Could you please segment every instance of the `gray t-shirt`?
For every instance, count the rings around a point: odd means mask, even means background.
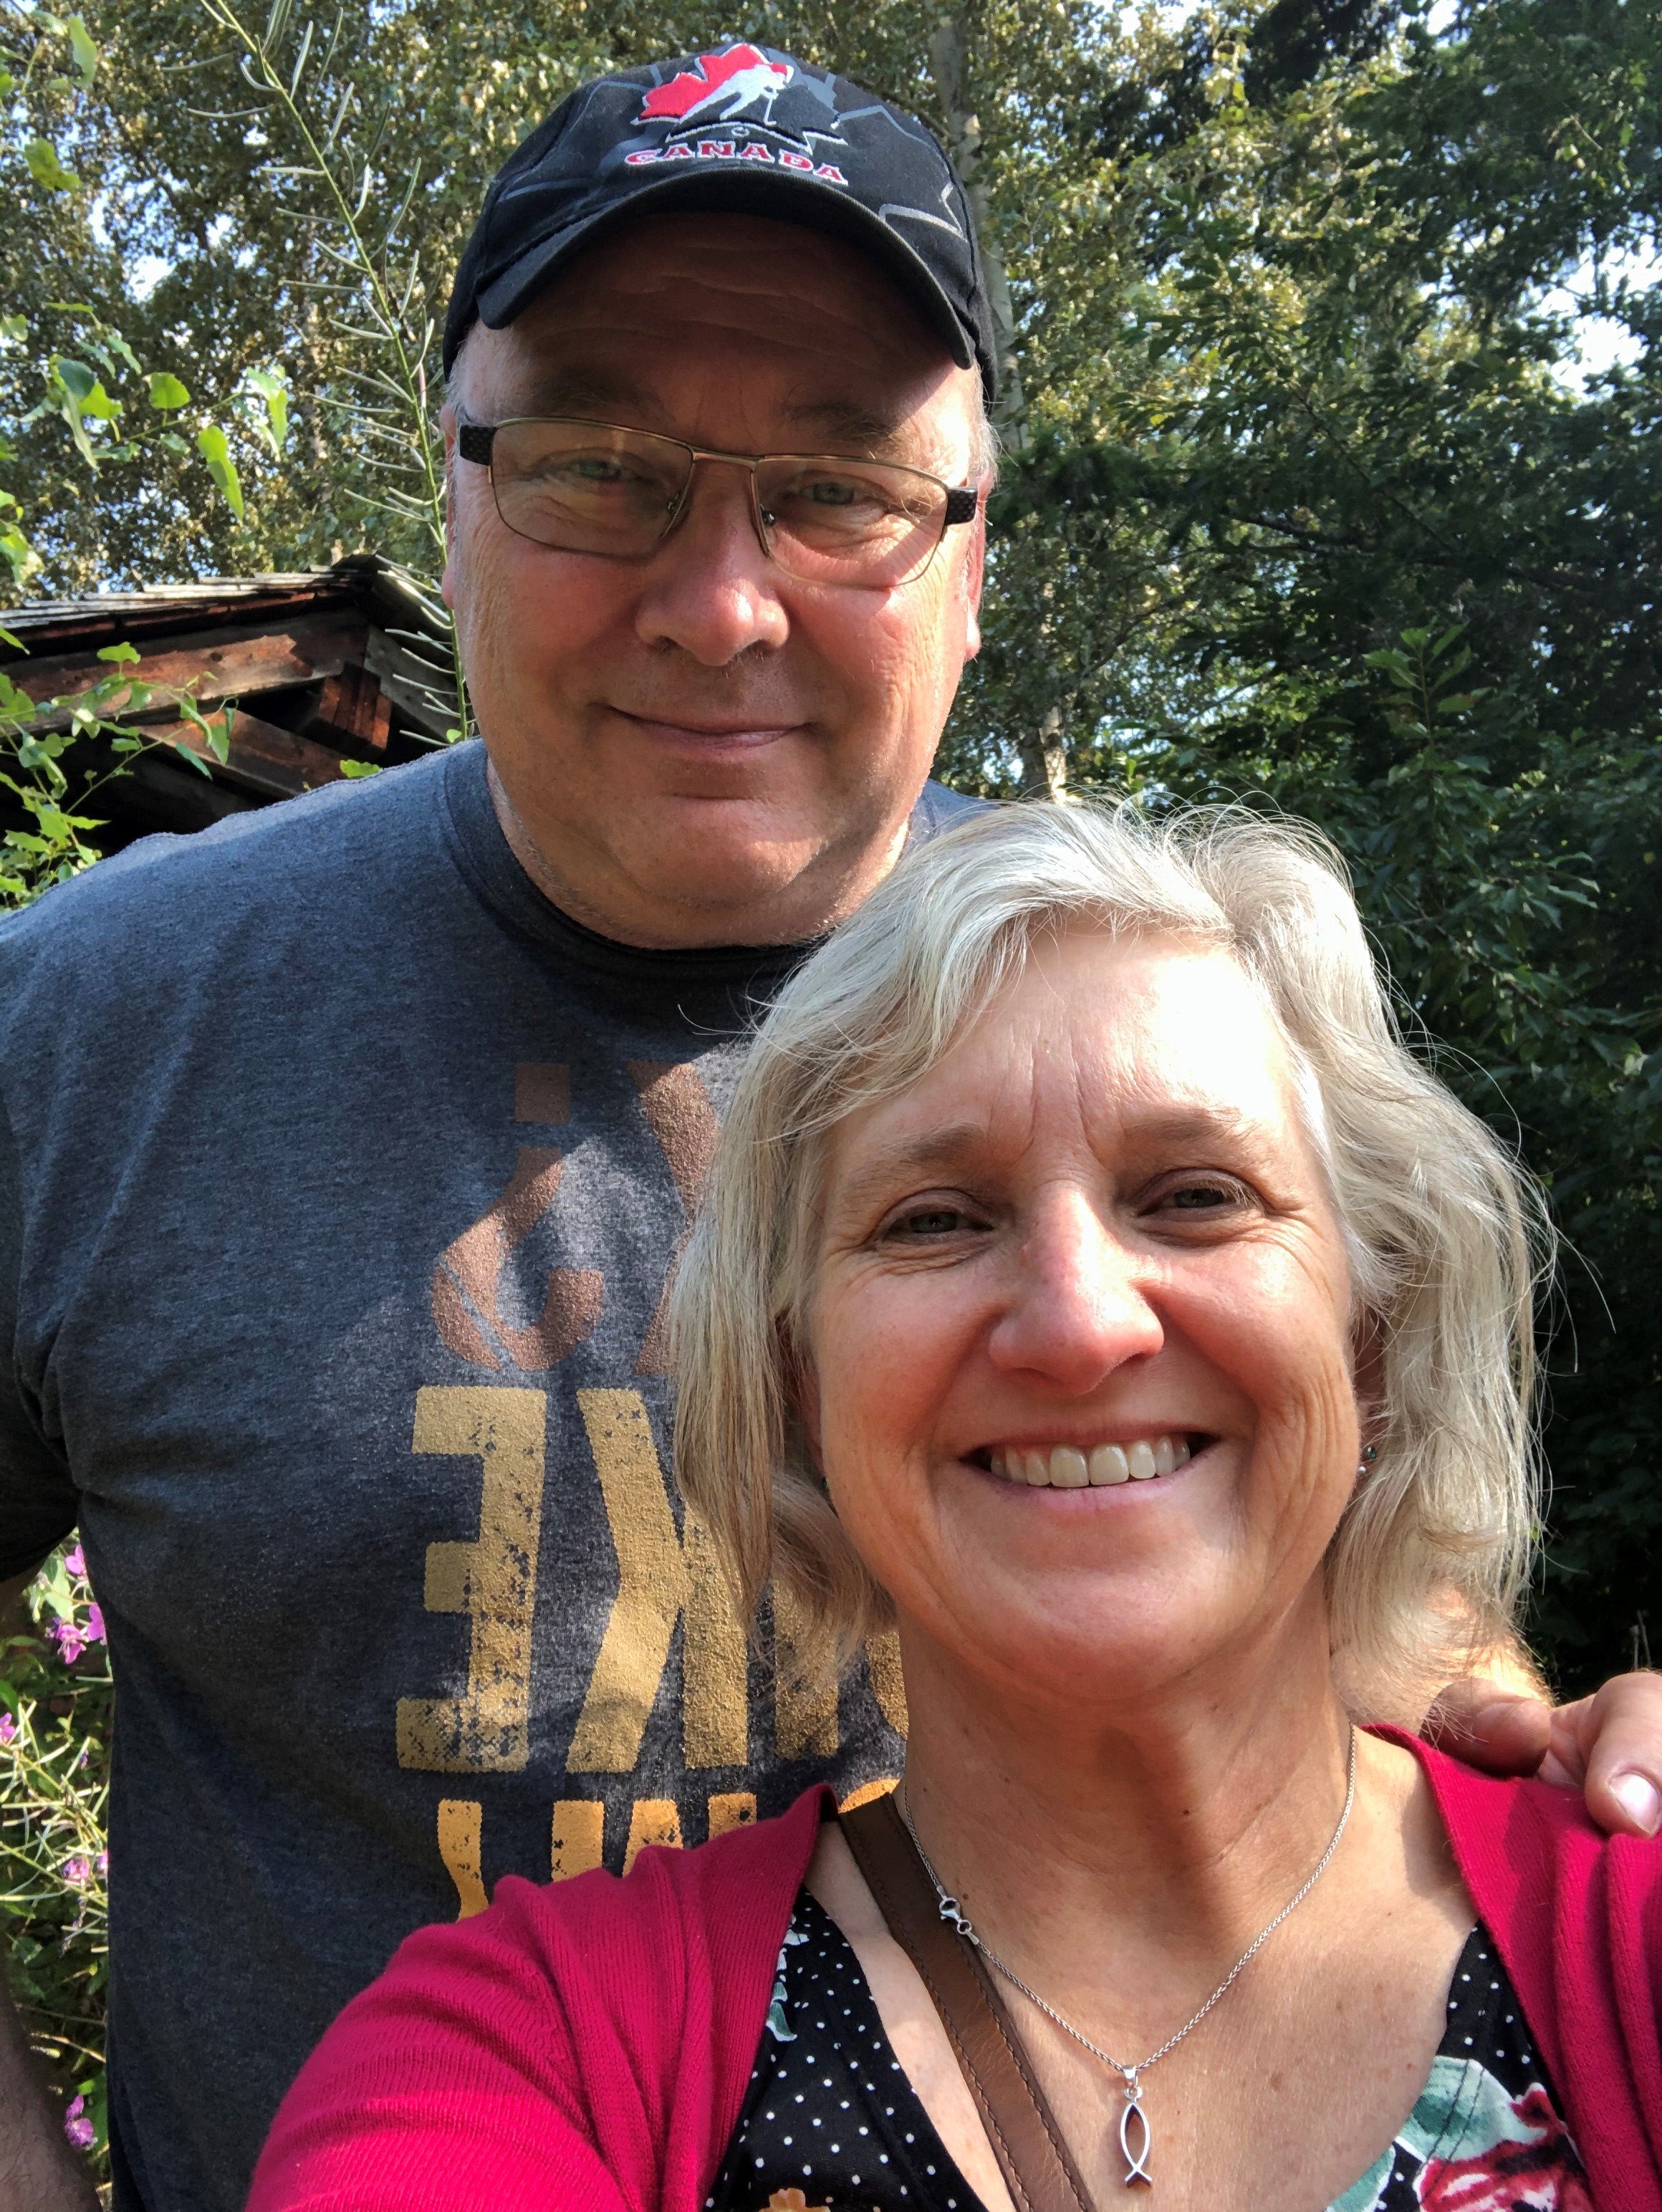
[[[778,1810],[822,1775],[845,1793],[898,1769],[901,1709],[892,1653],[880,1650],[841,1686],[772,1624],[752,1656],[697,1529],[688,1533],[670,1480],[661,1295],[735,1075],[742,1027],[801,955],[798,948],[648,954],[581,931],[539,896],[505,846],[475,743],[409,768],[122,854],[0,927],[0,1577],[31,1566],[77,1522],[106,1620],[119,1694],[111,1823],[111,2088],[123,2200],[156,2212],[235,2212],[274,2107],[317,2035],[418,1923],[477,1908],[506,1871],[545,1880]],[[913,820],[915,836],[968,804],[930,786]]]

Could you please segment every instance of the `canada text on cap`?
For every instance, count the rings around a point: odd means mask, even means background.
[[[744,212],[805,225],[843,239],[881,266],[961,367],[978,365],[989,404],[997,386],[992,325],[967,197],[944,151],[922,121],[849,81],[771,49],[737,41],[696,56],[644,66],[594,81],[575,91],[511,155],[494,180],[460,264],[447,319],[442,359],[447,374],[476,319],[496,329],[511,323],[572,256],[636,216],[667,211]]]

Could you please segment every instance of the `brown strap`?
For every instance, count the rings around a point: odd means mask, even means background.
[[[941,1918],[938,1898],[889,1793],[841,1815],[843,1833],[891,1932],[916,1966],[938,2012],[999,2162],[1017,2212],[1093,2212],[1089,2197],[991,1977],[974,1948]]]

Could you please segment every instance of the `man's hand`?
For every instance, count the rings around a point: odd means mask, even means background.
[[[1662,1674],[1639,1672],[1616,1676],[1592,1696],[1558,1708],[1504,1681],[1474,1679],[1452,1684],[1439,1695],[1427,1733],[1432,1741],[1471,1765],[1501,1775],[1538,1774],[1543,1780],[1583,1790],[1591,1817],[1607,1832],[1652,1838],[1662,1829]]]

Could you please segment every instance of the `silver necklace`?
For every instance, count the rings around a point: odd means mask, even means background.
[[[1356,1739],[1354,1726],[1349,1734],[1347,1794],[1338,1823],[1324,1851],[1300,1889],[1254,1938],[1216,1988],[1193,2015],[1157,2049],[1135,2065],[1114,2058],[1040,1996],[989,1947],[941,1881],[918,1838],[903,1784],[898,1796],[898,1809],[918,1856],[936,1892],[940,1916],[998,1972],[1068,2035],[1122,2079],[1125,2100],[1119,2124],[1120,2147],[1128,2165],[1123,2185],[1154,2184],[1148,2166],[1152,2147],[1152,2127],[1142,2105],[1141,2075],[1175,2049],[1216,2007],[1268,1939],[1309,1896],[1332,1860],[1345,1832],[1354,1806],[1356,1779]]]

